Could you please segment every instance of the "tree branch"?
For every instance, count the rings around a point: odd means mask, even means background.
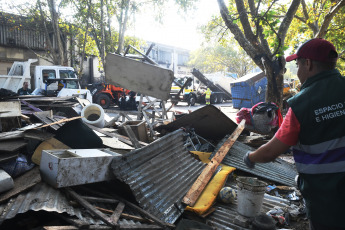
[[[325,17],[322,25],[319,31],[315,36],[315,38],[324,38],[327,32],[327,28],[329,27],[331,21],[336,14],[339,10],[341,7],[345,6],[345,0],[340,0],[337,4],[331,7],[329,12]]]
[[[282,22],[278,30],[278,39],[280,39],[281,45],[284,46],[286,34],[287,34],[288,29],[290,26],[295,14],[296,13],[301,1],[302,0],[293,0]]]
[[[251,29],[251,26],[248,19],[247,13],[245,8],[244,3],[242,0],[235,0],[237,8],[238,14],[239,12],[239,16],[244,32],[245,36],[254,47],[255,47],[258,45],[258,41],[256,37],[254,35]]]
[[[239,44],[260,68],[264,68],[263,67],[261,60],[261,56],[256,55],[257,52],[250,42],[248,41],[238,26],[234,23],[232,18],[223,0],[217,0],[219,6],[220,12],[221,15],[226,25],[230,30]]]
[[[253,0],[249,0],[249,6],[251,13],[253,16],[253,18],[257,18],[257,21],[256,19],[255,23],[257,29],[257,33],[260,39],[262,46],[266,53],[270,53],[270,49],[267,41],[263,33],[263,29],[261,25],[260,24],[260,20],[258,19],[258,15],[259,7],[261,3],[261,0],[259,1],[258,6],[256,9],[255,4]]]

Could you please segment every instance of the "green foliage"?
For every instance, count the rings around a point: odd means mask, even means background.
[[[228,72],[235,73],[240,77],[245,75],[253,69],[255,68],[255,64],[253,62],[243,50],[243,49],[233,44],[236,44],[232,38],[232,43],[229,42],[223,45],[215,43],[199,49],[191,53],[190,60],[187,66],[194,67],[205,73],[211,73],[215,72],[224,71]]]
[[[307,11],[308,19],[303,11],[302,5],[301,4],[292,23],[289,29],[286,40],[288,46],[289,45],[293,48],[292,52],[295,52],[300,45],[307,40],[315,37],[315,33],[312,29],[312,25],[317,29],[316,32],[319,30],[325,19],[325,15],[329,12],[330,7],[336,3],[335,1],[325,0],[315,0],[312,2],[306,1],[307,5]],[[339,11],[334,17],[328,28],[328,32],[324,38],[328,40],[334,44],[339,54],[343,54],[345,49],[345,23],[344,19],[345,15],[345,7],[342,7]],[[338,61],[337,67],[344,76],[345,73],[345,60],[342,56]]]

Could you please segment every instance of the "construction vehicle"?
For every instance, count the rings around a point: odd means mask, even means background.
[[[0,75],[0,88],[2,88],[13,91],[15,94],[22,87],[24,82],[29,82],[29,88],[34,89],[32,94],[36,95],[53,96],[59,97],[72,96],[77,96],[81,98],[88,99],[92,104],[92,97],[90,91],[86,89],[81,89],[78,78],[75,71],[72,67],[58,66],[35,66],[34,76],[31,78],[30,69],[31,64],[38,61],[37,59],[29,59],[28,61],[22,62],[14,62],[10,70],[8,75]],[[61,90],[58,85],[62,85],[63,87]]]
[[[188,103],[188,105],[194,106],[196,102],[201,103],[205,103],[205,92],[209,87],[212,92],[210,100],[211,104],[221,103],[225,100],[231,99],[231,94],[224,89],[220,86],[215,84],[211,81],[206,78],[201,72],[194,68],[192,72],[193,76],[186,76],[182,78],[176,78],[173,83],[171,88],[170,97],[172,102],[176,104],[176,101],[183,101]]]
[[[125,89],[121,87],[109,84],[103,83],[94,83],[88,85],[88,89],[90,90],[93,100],[94,103],[99,104],[102,108],[107,109],[112,104],[116,104],[114,105],[120,106],[121,97],[123,96],[127,96],[129,94],[130,90]]]

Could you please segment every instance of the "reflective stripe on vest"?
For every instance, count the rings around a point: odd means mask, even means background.
[[[293,147],[294,157],[297,169],[301,173],[315,174],[324,173],[332,173],[345,172],[345,137],[343,137],[313,145],[303,145],[299,144]]]

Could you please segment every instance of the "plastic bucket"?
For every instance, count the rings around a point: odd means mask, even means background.
[[[100,105],[96,104],[89,104],[82,109],[81,114],[83,122],[93,125],[100,128],[103,128],[105,123],[104,118],[104,111],[102,107]]]
[[[267,185],[268,184],[255,178],[249,177],[239,177],[236,179],[238,188],[237,195],[237,204],[238,202],[237,211],[238,213],[246,217],[252,217],[257,216],[260,212],[262,205],[265,192]]]

